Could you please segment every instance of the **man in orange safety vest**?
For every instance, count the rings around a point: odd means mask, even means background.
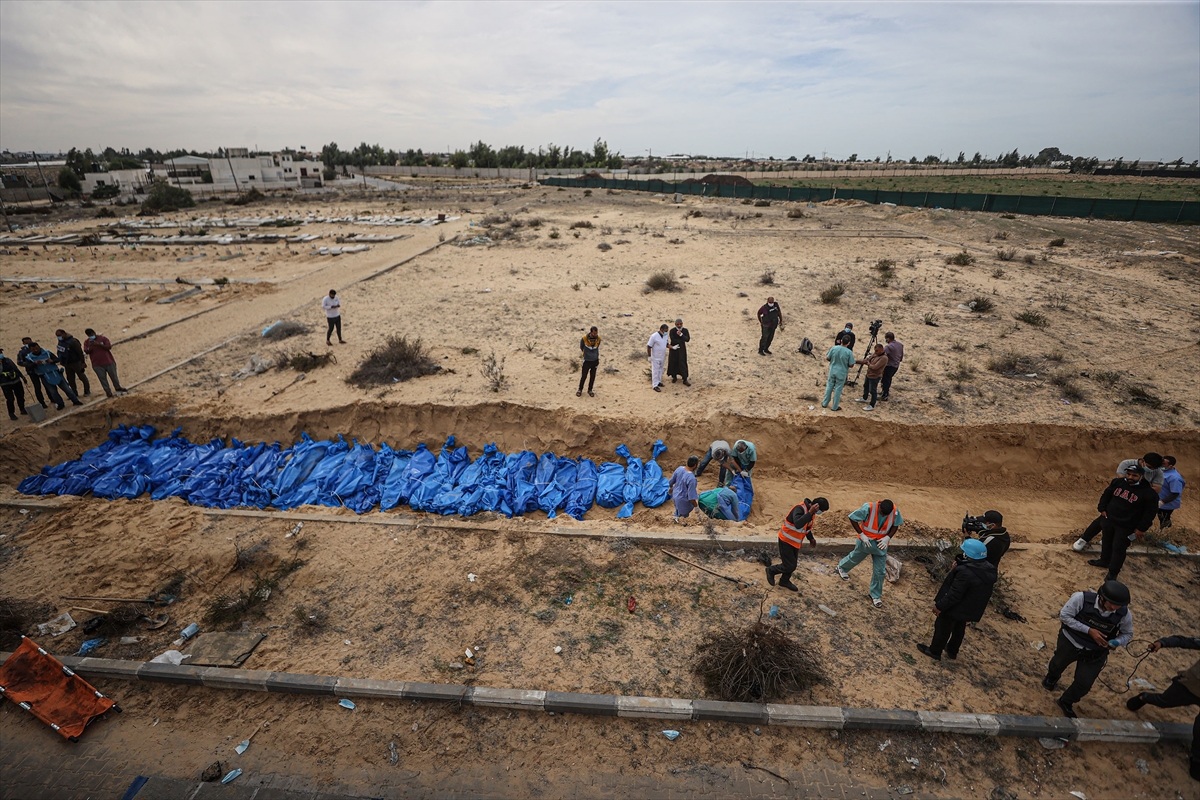
[[[776,585],[776,575],[780,575],[779,586],[792,591],[798,591],[798,587],[792,583],[791,577],[796,568],[799,551],[806,537],[812,547],[817,545],[812,532],[813,523],[816,517],[830,508],[827,498],[819,497],[811,500],[806,499],[792,509],[782,523],[778,536],[778,543],[782,564],[774,566],[767,565],[766,576],[771,586]]]
[[[853,550],[839,562],[835,571],[844,582],[849,580],[849,571],[869,555],[872,559],[872,576],[869,589],[873,605],[877,608],[882,607],[882,592],[886,569],[887,550],[889,543],[899,526],[903,523],[903,519],[891,500],[886,499],[875,502],[866,503],[849,515],[849,519],[857,534],[858,540]]]

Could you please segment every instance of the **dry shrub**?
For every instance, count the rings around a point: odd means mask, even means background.
[[[1112,387],[1116,386],[1121,380],[1121,373],[1117,371],[1105,370],[1101,370],[1091,373],[1092,379],[1102,384]]]
[[[588,221],[577,221],[569,226],[570,229],[590,229],[594,228],[593,222]]]
[[[1130,398],[1130,402],[1135,404],[1144,405],[1156,410],[1162,408],[1164,401],[1160,398],[1153,394],[1144,387],[1136,385],[1131,385],[1126,388]]]
[[[960,359],[952,370],[947,373],[948,378],[956,382],[963,382],[973,380],[975,373],[974,368],[964,359]]]
[[[989,357],[987,370],[1003,374],[1030,373],[1036,371],[1037,363],[1031,356],[1017,352],[1012,349],[1003,353]]]
[[[298,631],[310,635],[314,634],[324,628],[328,621],[328,614],[324,609],[316,608],[308,608],[302,605],[296,605],[293,610],[293,617],[296,623]]]
[[[973,313],[987,313],[995,309],[995,303],[988,297],[984,295],[979,295],[971,299],[967,304]]]
[[[682,291],[675,274],[674,271],[663,271],[652,274],[646,281],[647,287],[652,291],[664,291],[673,292]]]
[[[965,250],[963,250],[953,255],[946,257],[945,262],[947,265],[966,266],[972,265],[975,261],[975,257]]]
[[[1074,381],[1071,376],[1062,374],[1055,374],[1050,379],[1051,384],[1058,388],[1065,399],[1073,402],[1077,402],[1083,400],[1085,396],[1082,390]]]
[[[1048,244],[1049,247],[1065,247],[1065,238],[1057,238],[1051,240]]]
[[[881,258],[875,263],[874,268],[876,271],[881,273],[890,272],[895,269],[896,263],[894,259],[886,258]]]
[[[766,270],[760,276],[759,281],[761,285],[767,286],[774,285],[775,281],[775,272],[772,270]]]
[[[791,208],[787,213],[787,218],[792,219],[797,219],[804,218],[804,212],[799,208]]]
[[[606,252],[610,251],[613,246],[606,242],[602,242],[597,245],[598,250]]]
[[[1017,254],[1016,248],[1002,248],[997,250],[997,257],[1000,261],[1007,262],[1013,261]]]
[[[486,216],[481,220],[481,224],[485,227],[491,227],[509,223],[512,220],[508,214],[500,214],[496,215],[490,215]]]
[[[295,320],[283,320],[278,323],[269,329],[263,338],[269,341],[280,341],[295,336],[310,333],[311,327]]]
[[[827,287],[821,291],[819,297],[822,304],[830,305],[839,303],[846,290],[844,284],[840,282]]]
[[[760,609],[759,620],[743,628],[726,627],[707,633],[697,647],[697,661],[692,670],[704,684],[709,693],[729,702],[760,702],[778,699],[795,690],[807,688],[824,680],[824,672],[815,647],[791,637],[777,626],[763,622]]]
[[[404,381],[434,373],[440,369],[431,358],[427,349],[419,338],[410,341],[406,336],[392,335],[381,345],[373,350],[367,357],[347,378],[347,382],[362,388]]]
[[[335,355],[331,352],[316,354],[303,349],[285,349],[278,350],[274,358],[274,363],[277,369],[289,368],[298,372],[306,373],[323,366],[337,362]]]
[[[1040,312],[1033,310],[1027,310],[1013,316],[1015,319],[1037,328],[1044,328],[1048,326],[1048,320],[1046,316]]]
[[[226,202],[230,205],[239,206],[244,206],[265,198],[265,196],[255,188],[251,188],[250,190]]]
[[[1025,254],[1022,259],[1025,264],[1030,265],[1034,264],[1036,261],[1036,256],[1033,254]]]

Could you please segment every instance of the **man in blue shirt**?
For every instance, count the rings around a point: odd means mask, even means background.
[[[1176,469],[1176,460],[1175,456],[1165,455],[1163,459],[1164,472],[1162,486],[1159,493],[1159,507],[1158,516],[1161,530],[1172,526],[1171,517],[1173,511],[1181,507],[1181,495],[1185,485],[1185,481]]]
[[[695,472],[700,460],[695,456],[689,456],[686,466],[681,466],[676,469],[669,481],[669,486],[675,509],[674,520],[680,522],[689,515],[698,504],[697,482]]]
[[[838,411],[840,407],[840,400],[848,375],[849,368],[856,362],[852,350],[839,343],[834,346],[827,352],[826,359],[830,364],[828,374],[825,395],[822,404],[823,408],[829,407],[832,398],[832,411]]]

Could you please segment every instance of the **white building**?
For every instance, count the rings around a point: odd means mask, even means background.
[[[101,186],[116,186],[122,196],[145,191],[151,185],[152,181],[149,169],[145,168],[138,169],[128,169],[94,173],[86,173],[82,185],[82,190],[85,195],[91,195]]]
[[[277,189],[293,189],[321,185],[321,166],[320,162],[293,161],[291,155],[278,153],[270,155],[216,158],[210,159],[208,163],[213,182],[213,190],[246,192],[252,187],[262,191]]]

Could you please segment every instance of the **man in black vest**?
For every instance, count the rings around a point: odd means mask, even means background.
[[[1107,580],[1097,592],[1075,592],[1060,611],[1061,626],[1054,655],[1049,663],[1042,687],[1052,692],[1066,668],[1072,663],[1076,664],[1073,682],[1056,702],[1067,717],[1077,717],[1072,706],[1088,693],[1106,664],[1109,651],[1129,645],[1133,635],[1132,615],[1128,608],[1130,597],[1127,587],[1119,581]]]

